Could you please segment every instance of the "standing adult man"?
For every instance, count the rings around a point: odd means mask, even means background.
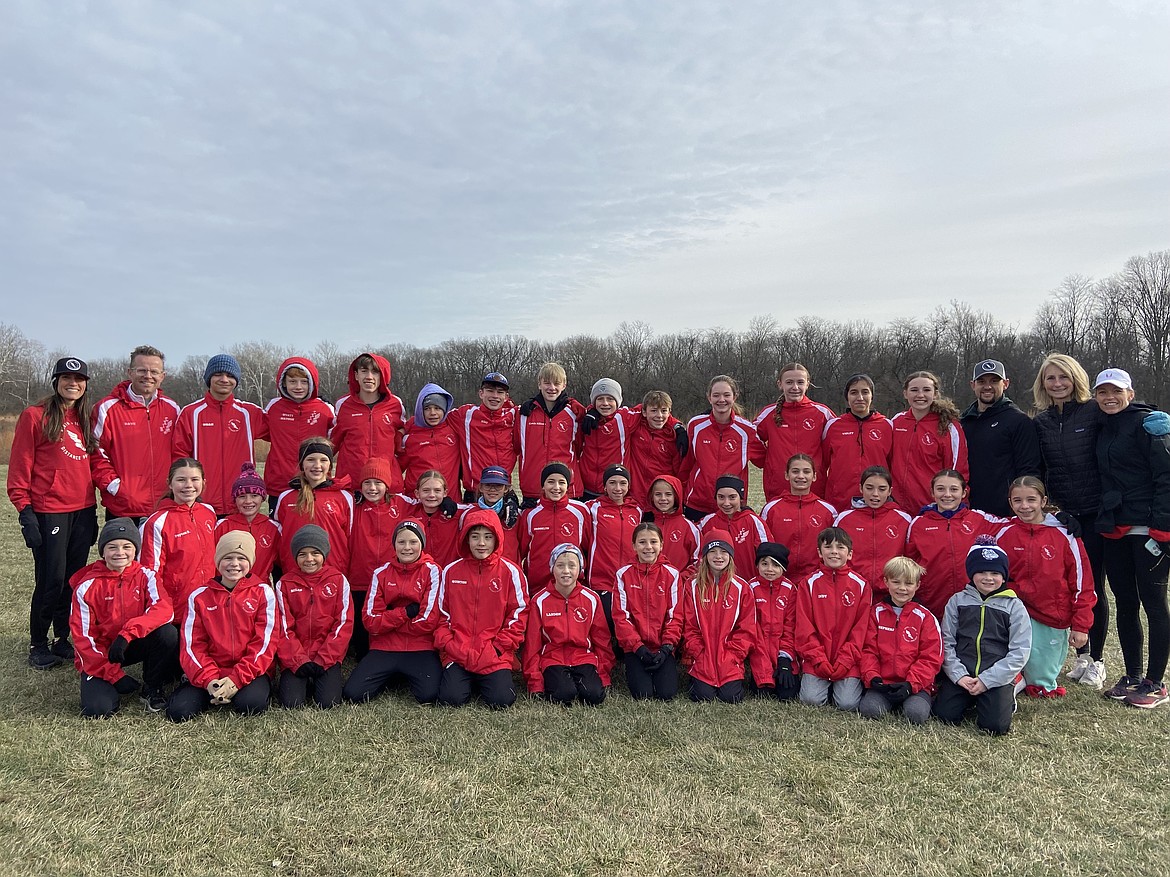
[[[237,400],[233,393],[241,379],[241,369],[235,358],[227,354],[219,354],[208,360],[203,377],[208,389],[203,398],[186,406],[181,410],[172,443],[172,460],[192,456],[204,466],[205,483],[202,501],[212,506],[221,518],[235,511],[231,488],[244,463],[254,463],[254,439],[268,439],[267,421],[263,410],[253,403]]]
[[[162,393],[160,388],[165,376],[165,356],[154,346],[142,345],[132,350],[126,379],[98,404],[94,416],[94,435],[99,450],[92,460],[93,475],[108,520],[121,517],[131,518],[139,526],[153,511],[167,487],[167,475],[171,459],[172,435],[180,413],[180,406]]]
[[[1008,499],[1009,486],[1016,477],[1027,475],[1041,477],[1041,456],[1037,431],[1031,418],[1017,407],[1005,394],[1010,384],[1003,363],[987,358],[974,366],[971,384],[976,400],[960,417],[967,441],[970,472],[970,506],[1001,517],[1010,517],[1012,513]]]

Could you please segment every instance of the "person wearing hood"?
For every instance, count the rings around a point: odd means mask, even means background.
[[[1147,710],[1170,702],[1164,679],[1170,648],[1170,613],[1167,608],[1167,575],[1170,568],[1170,436],[1151,434],[1143,424],[1153,408],[1136,400],[1131,376],[1122,369],[1110,368],[1099,373],[1094,384],[1094,396],[1105,417],[1098,435],[1096,451],[1102,491],[1102,506],[1095,528],[1105,537],[1104,562],[1107,579],[1114,596],[1117,631],[1126,672],[1104,695]],[[1139,611],[1145,611],[1148,634],[1144,634]],[[1143,651],[1148,647],[1148,657],[1143,668]]]
[[[663,545],[662,551],[665,561],[683,573],[684,581],[692,574],[697,563],[701,541],[698,525],[685,514],[682,502],[683,490],[681,478],[668,474],[659,474],[651,481],[641,522],[656,524],[661,529]]]
[[[417,396],[413,417],[406,422],[399,451],[399,458],[405,485],[415,485],[423,473],[432,470],[440,472],[448,485],[447,495],[459,500],[460,451],[458,434],[449,416],[454,402],[452,395],[438,384],[427,383]]]
[[[330,544],[328,563],[342,572],[348,571],[350,535],[354,516],[354,500],[349,481],[336,475],[336,450],[329,440],[320,436],[312,436],[302,441],[298,450],[298,471],[286,490],[280,494],[273,515],[281,529],[279,565],[282,570],[291,571],[297,569],[295,553],[292,549],[292,541],[299,529],[307,524],[316,524],[327,532]]]
[[[348,374],[349,393],[337,401],[335,425],[329,435],[337,450],[337,477],[356,485],[362,468],[371,457],[381,458],[390,464],[394,482],[387,485],[391,493],[402,493],[404,486],[397,452],[401,443],[404,409],[401,399],[390,391],[391,367],[386,358],[374,353],[362,353],[350,363]]]
[[[97,443],[97,452],[91,459],[94,481],[108,517],[130,517],[139,526],[154,511],[158,498],[166,489],[168,468],[171,461],[172,432],[178,419],[181,407],[160,390],[165,374],[165,361],[162,351],[144,344],[132,350],[126,379],[94,408],[94,438]]]
[[[1011,509],[1008,500],[1008,488],[1015,478],[1022,476],[1040,477],[1042,473],[1042,459],[1037,429],[1032,419],[1015,405],[1005,394],[1010,384],[1003,363],[989,358],[975,364],[971,383],[976,399],[963,413],[960,422],[967,441],[971,506],[999,517],[1011,517]]]
[[[307,437],[328,435],[334,425],[334,408],[319,395],[319,378],[317,366],[308,357],[291,357],[283,361],[276,372],[277,396],[270,400],[265,409],[269,430],[271,446],[264,468],[264,481],[273,506],[277,497],[287,488],[289,482],[297,475],[299,446]]]
[[[243,378],[240,365],[232,355],[220,354],[209,358],[202,377],[208,389],[203,398],[184,407],[180,412],[172,438],[171,459],[192,458],[200,460],[205,470],[203,501],[212,507],[218,516],[226,516],[234,511],[231,489],[243,463],[255,463],[254,442],[259,439],[267,440],[269,435],[266,416],[259,406],[236,398],[233,393]]]
[[[526,579],[519,566],[503,557],[503,534],[499,517],[489,510],[475,508],[467,513],[460,536],[460,558],[443,569],[438,597],[420,617],[425,629],[432,629],[443,667],[437,702],[449,706],[462,706],[470,702],[474,688],[488,706],[498,708],[510,707],[516,699],[512,671],[516,650],[524,639],[528,608]]]

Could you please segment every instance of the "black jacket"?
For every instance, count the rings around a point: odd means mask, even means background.
[[[1121,412],[1103,417],[1097,443],[1097,459],[1101,484],[1101,510],[1096,527],[1099,532],[1108,533],[1118,526],[1144,526],[1163,531],[1170,531],[1170,436],[1152,436],[1143,429],[1143,420],[1153,409],[1144,403],[1133,402]]]
[[[1007,490],[1012,480],[1023,475],[1041,476],[1042,465],[1040,447],[1034,422],[1005,395],[985,411],[980,412],[976,401],[962,414],[961,423],[967,439],[970,474],[970,488],[969,505],[999,517],[1012,517]]]
[[[1061,509],[1074,515],[1097,514],[1101,505],[1101,486],[1098,470],[1096,452],[1097,438],[1104,415],[1093,400],[1081,403],[1069,401],[1059,410],[1055,405],[1037,414],[1034,420],[1040,443],[1044,472],[1043,478],[1051,501]]]

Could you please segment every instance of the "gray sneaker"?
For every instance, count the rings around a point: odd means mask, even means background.
[[[1076,681],[1081,684],[1096,690],[1103,690],[1107,677],[1107,672],[1103,661],[1090,661],[1084,672]]]
[[[1076,656],[1073,667],[1066,674],[1069,679],[1079,681],[1082,677],[1088,668],[1093,662],[1091,657],[1087,653]]]

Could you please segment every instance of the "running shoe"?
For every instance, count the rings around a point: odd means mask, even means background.
[[[1103,661],[1091,661],[1089,665],[1077,681],[1078,683],[1089,687],[1096,690],[1103,690],[1107,677],[1107,671]]]
[[[1170,702],[1170,695],[1165,684],[1144,679],[1124,701],[1128,705],[1144,709],[1152,709]]]
[[[1124,700],[1128,698],[1142,682],[1141,678],[1130,676],[1122,676],[1115,685],[1103,692],[1104,697],[1117,700]]]

